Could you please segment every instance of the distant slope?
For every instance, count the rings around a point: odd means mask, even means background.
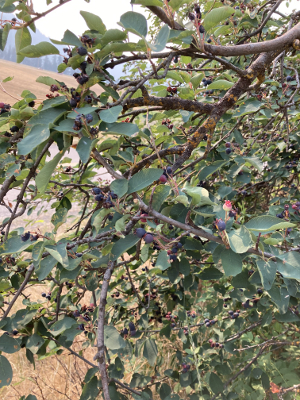
[[[7,93],[4,93],[0,85],[0,102],[8,103],[12,105],[21,98],[21,94],[23,90],[30,90],[36,96],[39,101],[42,101],[46,99],[46,94],[51,93],[48,86],[36,82],[36,79],[40,76],[49,76],[60,81],[65,83],[69,87],[77,87],[77,83],[74,77],[36,68],[4,60],[0,60],[0,80],[2,80],[9,76],[14,77],[12,81],[2,84]],[[96,85],[91,89],[99,95],[102,91],[102,87]]]

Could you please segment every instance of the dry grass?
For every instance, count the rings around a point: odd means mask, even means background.
[[[15,77],[12,81],[7,82],[0,85],[0,102],[12,104],[21,99],[21,94],[23,90],[29,90],[36,95],[37,99],[41,101],[46,100],[46,94],[49,94],[49,87],[43,84],[35,82],[39,76],[48,76],[65,83],[69,87],[76,87],[77,83],[73,77],[41,69],[4,60],[0,60],[0,81],[8,77]],[[101,87],[96,85],[91,88],[99,95],[103,91]]]

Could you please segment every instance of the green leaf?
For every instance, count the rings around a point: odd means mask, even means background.
[[[155,188],[154,194],[152,200],[152,209],[157,210],[155,211],[160,211],[160,208],[167,198],[169,194],[171,189],[170,186],[166,185],[160,185]],[[148,205],[150,200],[151,192],[149,191],[145,194],[144,198],[144,202]]]
[[[127,192],[128,188],[128,180],[124,179],[116,179],[118,180],[114,180],[110,185],[110,189],[120,198],[124,196]]]
[[[62,319],[54,323],[51,327],[50,331],[53,336],[57,336],[64,332],[65,330],[69,329],[73,326],[77,324],[77,323],[73,318],[67,317],[63,317]]]
[[[94,141],[89,138],[85,136],[82,136],[77,145],[76,150],[82,162],[85,164],[88,160],[90,156],[91,151],[93,147]]]
[[[98,45],[97,47],[101,48],[111,42],[116,41],[121,41],[125,40],[127,36],[126,33],[118,29],[111,29],[107,31],[106,31],[104,35],[102,37],[100,43],[101,41],[101,47]]]
[[[111,254],[114,260],[115,260],[121,256],[121,255],[132,247],[140,240],[136,235],[132,234],[129,235],[122,239],[119,239],[114,245],[111,251]]]
[[[9,82],[9,81],[13,80],[14,77],[10,77],[10,76],[2,80],[3,83]]]
[[[43,241],[40,241],[35,244],[32,250],[32,257],[34,261],[39,261],[41,258],[44,250],[45,244]]]
[[[267,262],[263,260],[257,260],[256,262],[259,272],[261,279],[261,281],[263,286],[266,290],[270,290],[273,284],[276,275],[277,267],[277,263],[274,262],[269,260],[268,262]]]
[[[122,123],[117,123],[107,124],[104,129],[103,132],[106,134],[118,134],[126,136],[131,136],[140,131],[136,124],[128,123],[124,123],[120,122]],[[102,127],[100,124],[100,131]]]
[[[46,163],[42,169],[38,174],[36,177],[35,181],[38,189],[41,194],[44,193],[50,180],[53,173],[59,162],[63,156],[64,155],[64,151],[60,151],[53,159]]]
[[[118,117],[121,112],[123,108],[122,106],[114,106],[116,107],[112,107],[106,110],[102,110],[99,115],[102,121],[109,123],[113,123],[117,121]]]
[[[278,256],[277,268],[279,272],[284,276],[282,277],[293,279],[300,279],[300,254],[295,251],[291,251]]]
[[[31,395],[31,394],[27,396],[25,400],[37,400],[36,396],[35,395]]]
[[[98,380],[96,376],[94,376],[89,382],[85,384],[83,388],[82,393],[79,400],[95,400],[97,397],[99,393],[98,384]]]
[[[239,117],[247,114],[251,114],[256,112],[261,108],[262,104],[261,102],[257,100],[249,99],[242,105],[237,109],[234,115],[234,117],[240,118]]]
[[[53,233],[57,233],[58,228],[62,225],[67,221],[67,217],[68,209],[61,207],[56,212],[51,218],[51,221],[55,228],[53,232]]]
[[[225,90],[230,88],[235,84],[232,82],[230,82],[226,80],[217,80],[208,85],[208,89]]]
[[[0,389],[5,386],[11,385],[10,384],[12,380],[13,373],[11,365],[7,359],[7,358],[1,355],[0,356]]]
[[[235,13],[235,11],[232,7],[224,6],[226,7],[221,7],[213,9],[209,13],[205,15],[205,17],[203,21],[203,25],[206,31],[210,30],[217,25],[222,21],[227,19],[231,14]]]
[[[236,253],[245,253],[253,244],[251,235],[247,228],[243,225],[242,227],[236,230],[231,231],[228,235],[229,243],[232,250]]]
[[[143,355],[148,361],[149,363],[152,367],[155,365],[158,353],[157,347],[155,341],[152,339],[147,339],[145,342],[144,346]]]
[[[50,273],[54,267],[57,263],[57,261],[54,257],[50,256],[46,257],[41,261],[39,266],[35,271],[39,281],[41,281],[47,277]]]
[[[170,386],[168,385],[169,384],[163,383],[160,388],[159,391],[159,395],[160,393],[161,400],[165,400],[166,397],[170,395],[172,391]]]
[[[6,254],[19,253],[23,251],[27,248],[32,244],[30,240],[28,240],[25,242],[22,241],[20,236],[14,236],[10,238],[5,242],[5,243],[0,246],[0,252],[1,256],[5,255]]]
[[[198,176],[199,181],[205,179],[211,175],[215,172],[222,168],[227,162],[228,161],[219,160],[212,163],[212,164],[203,168],[200,172]]]
[[[263,170],[263,163],[259,157],[252,156],[254,157],[246,157],[244,158],[245,162],[249,163],[250,164],[254,167],[260,172],[264,171]]]
[[[66,245],[67,243],[63,241],[59,243],[58,243],[55,245],[47,245],[45,248],[45,250],[49,252],[55,259],[65,267],[68,268],[69,264],[69,261],[67,253]]]
[[[55,85],[60,86],[59,82],[53,78],[48,76],[39,76],[36,80],[36,82],[41,83],[42,83],[48,86]]]
[[[74,46],[78,46],[78,47],[82,46],[82,43],[78,37],[72,32],[68,30],[66,30],[62,39],[59,41],[51,39],[50,39],[52,43],[57,44],[68,44]]]
[[[94,30],[99,32],[100,34],[104,34],[106,31],[106,27],[103,22],[101,18],[95,14],[84,11],[80,11],[81,16],[83,17],[86,23],[90,30]]]
[[[198,88],[198,87],[200,83],[204,77],[204,73],[198,73],[192,77],[190,81],[192,84],[194,89]]]
[[[126,342],[120,335],[115,327],[111,325],[105,325],[104,328],[104,343],[106,347],[110,350],[118,350],[126,347]]]
[[[274,216],[267,215],[265,216],[261,216],[253,218],[245,224],[245,227],[250,230],[265,233],[271,232],[275,230],[288,228],[291,227],[295,227],[296,225],[292,223],[283,220]]]
[[[122,15],[120,19],[120,24],[126,29],[142,37],[146,37],[147,33],[147,21],[145,17],[141,14],[134,12],[129,11]]]
[[[49,138],[50,134],[50,131],[47,125],[35,125],[31,130],[28,135],[17,144],[18,150],[20,155],[25,155],[29,154],[32,150]]]
[[[21,49],[30,45],[31,45],[31,36],[29,31],[27,27],[23,27],[25,28],[18,29],[16,32],[15,37],[15,48],[17,54]],[[21,63],[25,57],[24,55],[17,55],[17,63]]]
[[[209,197],[209,193],[205,188],[201,187],[187,187],[182,190],[185,192],[190,196],[192,197],[192,206],[198,206],[211,205],[215,205],[215,203],[211,201]]]
[[[187,0],[170,0],[169,4],[167,5],[173,9],[175,11],[179,9],[182,4],[187,3]]]
[[[163,250],[159,252],[156,262],[156,267],[162,270],[163,271],[167,269],[171,266],[169,259],[168,254],[166,250]]]
[[[139,191],[145,188],[150,185],[154,182],[159,179],[163,172],[163,170],[155,168],[150,168],[148,169],[144,169],[140,171],[136,174],[129,180],[128,187],[128,194]]]
[[[208,268],[205,268],[198,276],[200,280],[219,280],[223,275],[223,273],[216,268],[212,267]]]
[[[26,344],[26,348],[30,350],[33,354],[37,354],[38,350],[41,348],[44,343],[45,342],[43,338],[37,334],[34,333],[34,334],[30,336]]]
[[[6,44],[9,32],[11,28],[11,25],[7,23],[2,30],[1,28],[0,31],[0,50],[4,51]]]
[[[49,42],[41,42],[36,45],[30,45],[23,48],[16,54],[21,55],[30,58],[38,58],[43,56],[55,54],[59,54],[59,50]]]
[[[100,52],[96,53],[98,59],[102,60],[108,55],[114,53],[122,53],[126,51],[135,51],[141,47],[137,45],[138,44],[131,42],[127,43],[123,43],[122,42],[118,43],[111,43],[105,46]]]
[[[161,29],[158,34],[155,40],[154,44],[148,43],[149,46],[153,51],[158,52],[162,51],[165,47],[168,41],[170,30],[167,24],[165,24]]]
[[[241,272],[242,270],[242,257],[238,254],[234,252],[230,249],[223,249],[223,250],[220,256],[221,256],[222,265],[224,269],[225,275],[230,276],[235,276]]]
[[[17,341],[13,338],[12,337],[5,334],[3,334],[0,338],[0,351],[2,351],[9,354],[12,354],[20,350],[20,347]],[[1,376],[0,374],[0,378],[1,380]]]
[[[177,81],[181,83],[184,83],[184,80],[178,72],[171,70],[172,71],[168,71],[167,76],[167,78],[169,78],[173,80]]]
[[[216,374],[212,372],[210,375],[209,382],[209,384],[213,392],[216,394],[223,392],[223,387],[224,387],[222,382],[220,378]]]

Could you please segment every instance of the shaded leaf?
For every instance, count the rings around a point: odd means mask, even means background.
[[[155,168],[150,168],[148,169],[144,169],[140,171],[136,174],[129,180],[128,187],[128,194],[139,191],[145,188],[150,185],[155,181],[159,179],[163,172],[163,170]]]

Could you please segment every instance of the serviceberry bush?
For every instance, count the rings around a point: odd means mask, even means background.
[[[37,99],[30,87],[22,93],[22,100],[10,104],[0,103],[0,166],[1,176],[0,205],[7,214],[0,224],[1,239],[0,252],[0,389],[12,382],[12,369],[8,354],[24,350],[28,360],[62,353],[82,360],[88,370],[82,384],[81,400],[101,398],[110,399],[212,400],[217,399],[299,399],[300,381],[300,317],[300,234],[299,159],[300,155],[299,104],[300,12],[287,8],[286,15],[277,10],[282,1],[249,0],[242,1],[132,0],[132,5],[143,5],[146,17],[130,9],[120,17],[120,29],[108,29],[96,13],[80,11],[88,29],[78,37],[67,29],[61,42],[30,44],[36,20],[47,17],[48,12],[38,15],[23,1],[1,1],[0,11],[16,12],[13,21],[0,20],[0,48],[4,49],[10,30],[16,30],[17,60],[60,53],[54,44],[65,45],[58,71],[74,70],[74,88],[50,77],[40,76],[36,81],[49,86],[47,99]],[[40,215],[52,209],[51,230],[35,223],[32,229],[22,223],[34,212]],[[24,290],[36,288],[41,294],[36,302]],[[118,80],[114,75],[114,66],[124,66],[124,75]],[[70,150],[78,152],[79,161],[70,165]],[[103,92],[98,96],[92,88],[98,84]],[[48,10],[62,8],[66,0]],[[108,179],[101,179],[104,170]],[[8,200],[15,193],[15,201]]]

